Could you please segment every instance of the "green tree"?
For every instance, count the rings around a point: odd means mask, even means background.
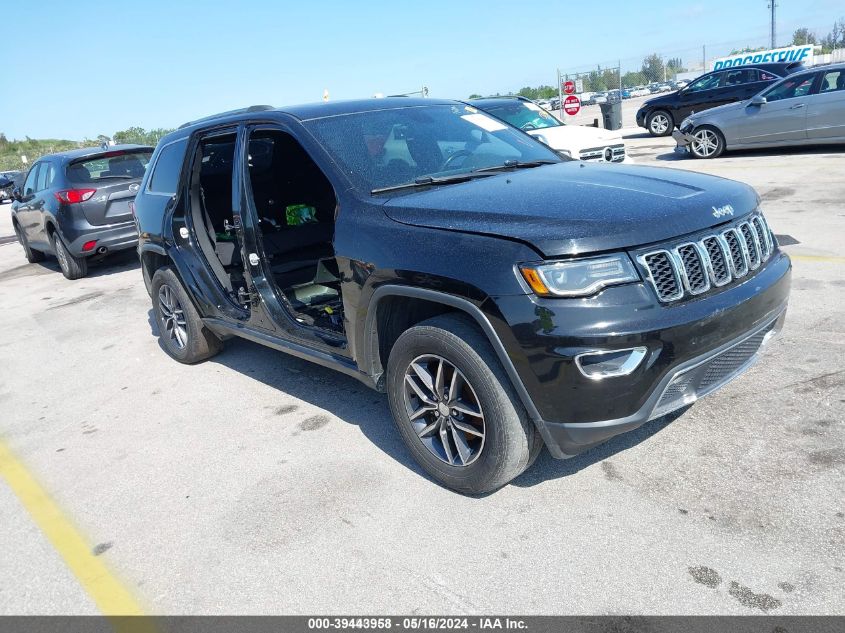
[[[818,43],[815,34],[805,27],[802,27],[795,30],[793,34],[792,45],[799,45],[816,44]]]
[[[643,59],[641,70],[642,73],[649,82],[655,82],[664,80],[665,67],[662,59],[659,54],[653,53]]]
[[[472,93],[468,98],[471,99],[475,99],[480,98],[483,96],[481,95],[476,93]]]

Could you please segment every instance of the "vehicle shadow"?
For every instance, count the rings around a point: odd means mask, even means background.
[[[227,341],[222,352],[208,361],[221,365],[262,383],[276,391],[324,410],[346,423],[357,426],[368,440],[390,457],[420,476],[428,478],[408,452],[401,439],[391,416],[386,395],[375,391],[353,378],[310,362],[244,339],[234,338]],[[291,412],[289,399],[282,403],[281,398],[278,407],[269,414],[280,416],[280,422],[290,425],[290,432],[298,432],[302,423],[315,414]],[[154,313],[151,308],[148,312],[148,321],[152,334],[158,337],[158,326]],[[267,412],[252,412],[257,415]]]
[[[110,254],[102,258],[97,258],[93,259],[88,262],[88,272],[84,278],[95,278],[127,271],[139,268],[140,264],[137,253],[134,249],[128,249]],[[62,274],[58,261],[52,255],[48,254],[44,260],[36,265],[58,274]]]
[[[402,441],[391,416],[386,395],[370,389],[353,378],[309,362],[246,340],[230,339],[221,353],[208,361],[219,364],[260,382],[275,390],[324,410],[346,423],[357,426],[368,440],[387,455],[420,476],[431,480],[413,459]],[[514,480],[512,484],[521,487],[530,487],[549,480],[570,476],[650,438],[683,414],[686,408],[667,416],[654,420],[637,429],[621,435],[578,456],[565,460],[555,460],[545,449],[529,470]],[[289,418],[291,431],[295,433],[310,414],[297,415],[289,410],[290,402],[280,403],[278,410],[284,412],[286,423]],[[152,334],[158,337],[158,327],[153,311],[148,310],[148,320]],[[477,495],[481,498],[489,495]]]
[[[554,459],[548,451],[544,450],[533,466],[510,483],[520,487],[530,487],[549,480],[565,477],[575,474],[584,469],[604,461],[618,453],[633,447],[650,438],[661,431],[674,421],[680,417],[689,409],[691,405],[663,417],[655,419],[634,430],[619,435],[577,456],[563,460]]]
[[[734,158],[755,157],[771,157],[813,155],[820,155],[845,152],[845,144],[841,145],[828,145],[787,147],[752,149],[734,150],[728,151],[718,158],[711,160],[718,161]],[[696,160],[686,152],[677,151],[673,151],[655,156],[656,160],[668,161],[685,160]]]

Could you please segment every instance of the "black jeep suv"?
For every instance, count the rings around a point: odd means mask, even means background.
[[[274,108],[257,106],[186,124],[160,141],[135,203],[140,258],[164,350],[180,362],[195,363],[218,352],[225,337],[240,336],[338,370],[388,394],[391,411],[410,452],[434,479],[461,492],[480,493],[502,486],[528,467],[545,444],[556,458],[568,457],[686,405],[726,383],[747,367],[783,322],[789,292],[791,261],[777,246],[752,188],[732,181],[677,170],[613,166],[565,160],[529,136],[460,102],[398,98]]]
[[[43,261],[46,252],[55,254],[63,274],[67,279],[77,279],[86,276],[89,257],[102,257],[111,252],[136,247],[137,235],[130,208],[154,148],[135,145],[119,145],[107,149],[88,148],[42,156],[32,165],[21,190],[16,192],[12,210],[13,228],[29,262],[33,263]]]
[[[705,74],[679,90],[646,101],[636,113],[637,126],[646,128],[652,136],[668,136],[686,117],[695,112],[700,112],[714,107],[750,98],[774,82],[803,68],[802,62],[751,64],[726,68]]]

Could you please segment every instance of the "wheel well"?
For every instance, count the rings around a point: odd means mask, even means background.
[[[152,279],[157,270],[169,264],[170,260],[167,256],[153,251],[143,251],[141,257],[142,273],[149,293]]]
[[[377,350],[373,349],[373,374],[382,374],[387,365],[388,359],[393,346],[401,334],[411,327],[432,317],[451,312],[461,312],[454,307],[440,303],[419,298],[403,296],[386,296],[377,303],[377,317],[375,321],[375,338],[378,346]]]

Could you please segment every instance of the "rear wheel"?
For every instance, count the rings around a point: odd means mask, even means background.
[[[26,258],[29,263],[37,263],[43,261],[45,257],[44,253],[40,251],[31,248],[26,237],[20,229],[17,222],[13,222],[13,227],[17,238],[24,250]]]
[[[87,273],[87,259],[83,257],[77,257],[71,254],[57,232],[53,232],[52,237],[54,250],[62,272],[65,277],[70,280],[75,280],[84,277]]]
[[[471,321],[460,315],[443,315],[426,321],[406,331],[400,336],[391,350],[387,373],[388,395],[392,414],[406,445],[416,460],[430,476],[443,485],[463,493],[478,494],[492,491],[506,484],[525,470],[542,449],[542,440],[521,403],[487,339]]]
[[[674,125],[673,119],[670,113],[663,110],[657,110],[648,115],[647,121],[647,128],[651,135],[660,137],[671,135]]]
[[[725,142],[724,137],[720,131],[713,127],[709,126],[703,126],[693,131],[692,135],[693,139],[690,145],[690,151],[696,158],[707,159],[715,158],[721,155],[725,148]]]
[[[222,341],[205,326],[183,287],[179,279],[170,267],[163,267],[156,271],[152,279],[151,293],[153,309],[158,327],[160,340],[164,349],[174,359],[182,363],[191,364],[205,360],[217,354],[222,348]]]

